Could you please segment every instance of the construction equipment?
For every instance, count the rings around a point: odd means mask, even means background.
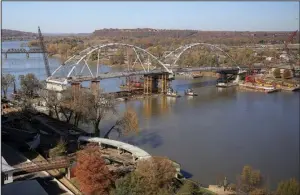
[[[288,57],[288,61],[290,65],[291,69],[293,73],[293,75],[295,75],[295,71],[293,66],[291,60],[290,60],[292,56],[291,56],[289,51],[288,44],[293,42],[294,37],[297,35],[298,31],[297,29],[296,31],[295,31],[288,37],[287,41],[284,42],[284,49],[286,52]]]
[[[46,48],[44,44],[44,40],[41,32],[40,27],[38,27],[38,32],[40,44],[40,46],[43,52],[43,56],[45,67],[47,77],[50,77],[51,76],[49,64],[47,53]]]

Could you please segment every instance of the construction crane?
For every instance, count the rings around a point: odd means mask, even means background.
[[[38,34],[39,36],[40,46],[43,52],[43,56],[45,68],[47,77],[50,77],[51,76],[49,64],[47,53],[46,48],[44,44],[44,40],[41,32],[40,27],[38,27]]]
[[[295,74],[295,70],[290,59],[291,59],[292,56],[291,56],[289,51],[288,44],[293,42],[294,37],[297,35],[298,30],[294,31],[288,38],[287,41],[284,42],[284,49],[286,52],[288,57],[288,61],[290,65],[290,67],[292,71],[293,77]]]

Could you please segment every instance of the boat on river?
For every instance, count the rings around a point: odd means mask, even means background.
[[[192,89],[188,89],[185,91],[185,95],[188,96],[196,96],[199,94],[196,94]]]
[[[216,87],[226,88],[236,86],[238,86],[238,82],[234,80],[234,81],[229,80],[224,78],[221,78],[217,79],[217,82]]]
[[[170,87],[167,91],[166,96],[173,97],[180,97],[180,96],[177,91],[175,91],[171,88]]]
[[[193,79],[198,78],[200,78],[204,76],[200,73],[192,73],[191,75]]]

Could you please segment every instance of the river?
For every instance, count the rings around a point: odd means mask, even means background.
[[[299,178],[299,92],[282,92],[270,94],[251,92],[241,92],[234,88],[228,89],[218,89],[212,85],[214,81],[208,78],[201,78],[192,80],[184,79],[177,79],[172,82],[173,87],[181,93],[187,88],[192,87],[200,96],[190,98],[182,97],[177,99],[162,97],[149,98],[142,100],[136,100],[120,104],[120,111],[129,106],[134,108],[138,114],[141,129],[138,135],[124,136],[122,140],[132,143],[144,149],[154,155],[166,156],[180,163],[185,175],[203,184],[215,184],[216,178],[222,175],[234,181],[237,174],[241,173],[243,166],[248,164],[260,170],[267,184],[274,189],[279,181],[294,177]],[[33,72],[41,79],[46,79],[42,54],[31,54],[28,60],[24,54],[8,54],[8,59],[2,58],[2,73],[12,73],[18,75]],[[122,79],[101,80],[101,86],[107,91],[117,91]],[[2,42],[2,49],[19,48],[21,41]],[[49,58],[50,66],[52,71],[59,66],[60,60],[53,58]],[[105,71],[110,71],[110,67],[103,66]]]

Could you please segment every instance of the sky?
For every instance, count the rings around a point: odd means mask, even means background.
[[[295,1],[287,2],[229,2],[202,2],[198,1],[182,2],[171,1],[163,2],[148,1],[142,2],[95,2],[77,1],[61,2],[57,1],[51,2],[2,2],[2,29],[7,29],[20,30],[30,32],[36,32],[39,25],[43,33],[90,33],[97,29],[108,28],[145,28],[168,29],[185,29],[204,30],[227,31],[293,31],[299,29],[299,2]]]

